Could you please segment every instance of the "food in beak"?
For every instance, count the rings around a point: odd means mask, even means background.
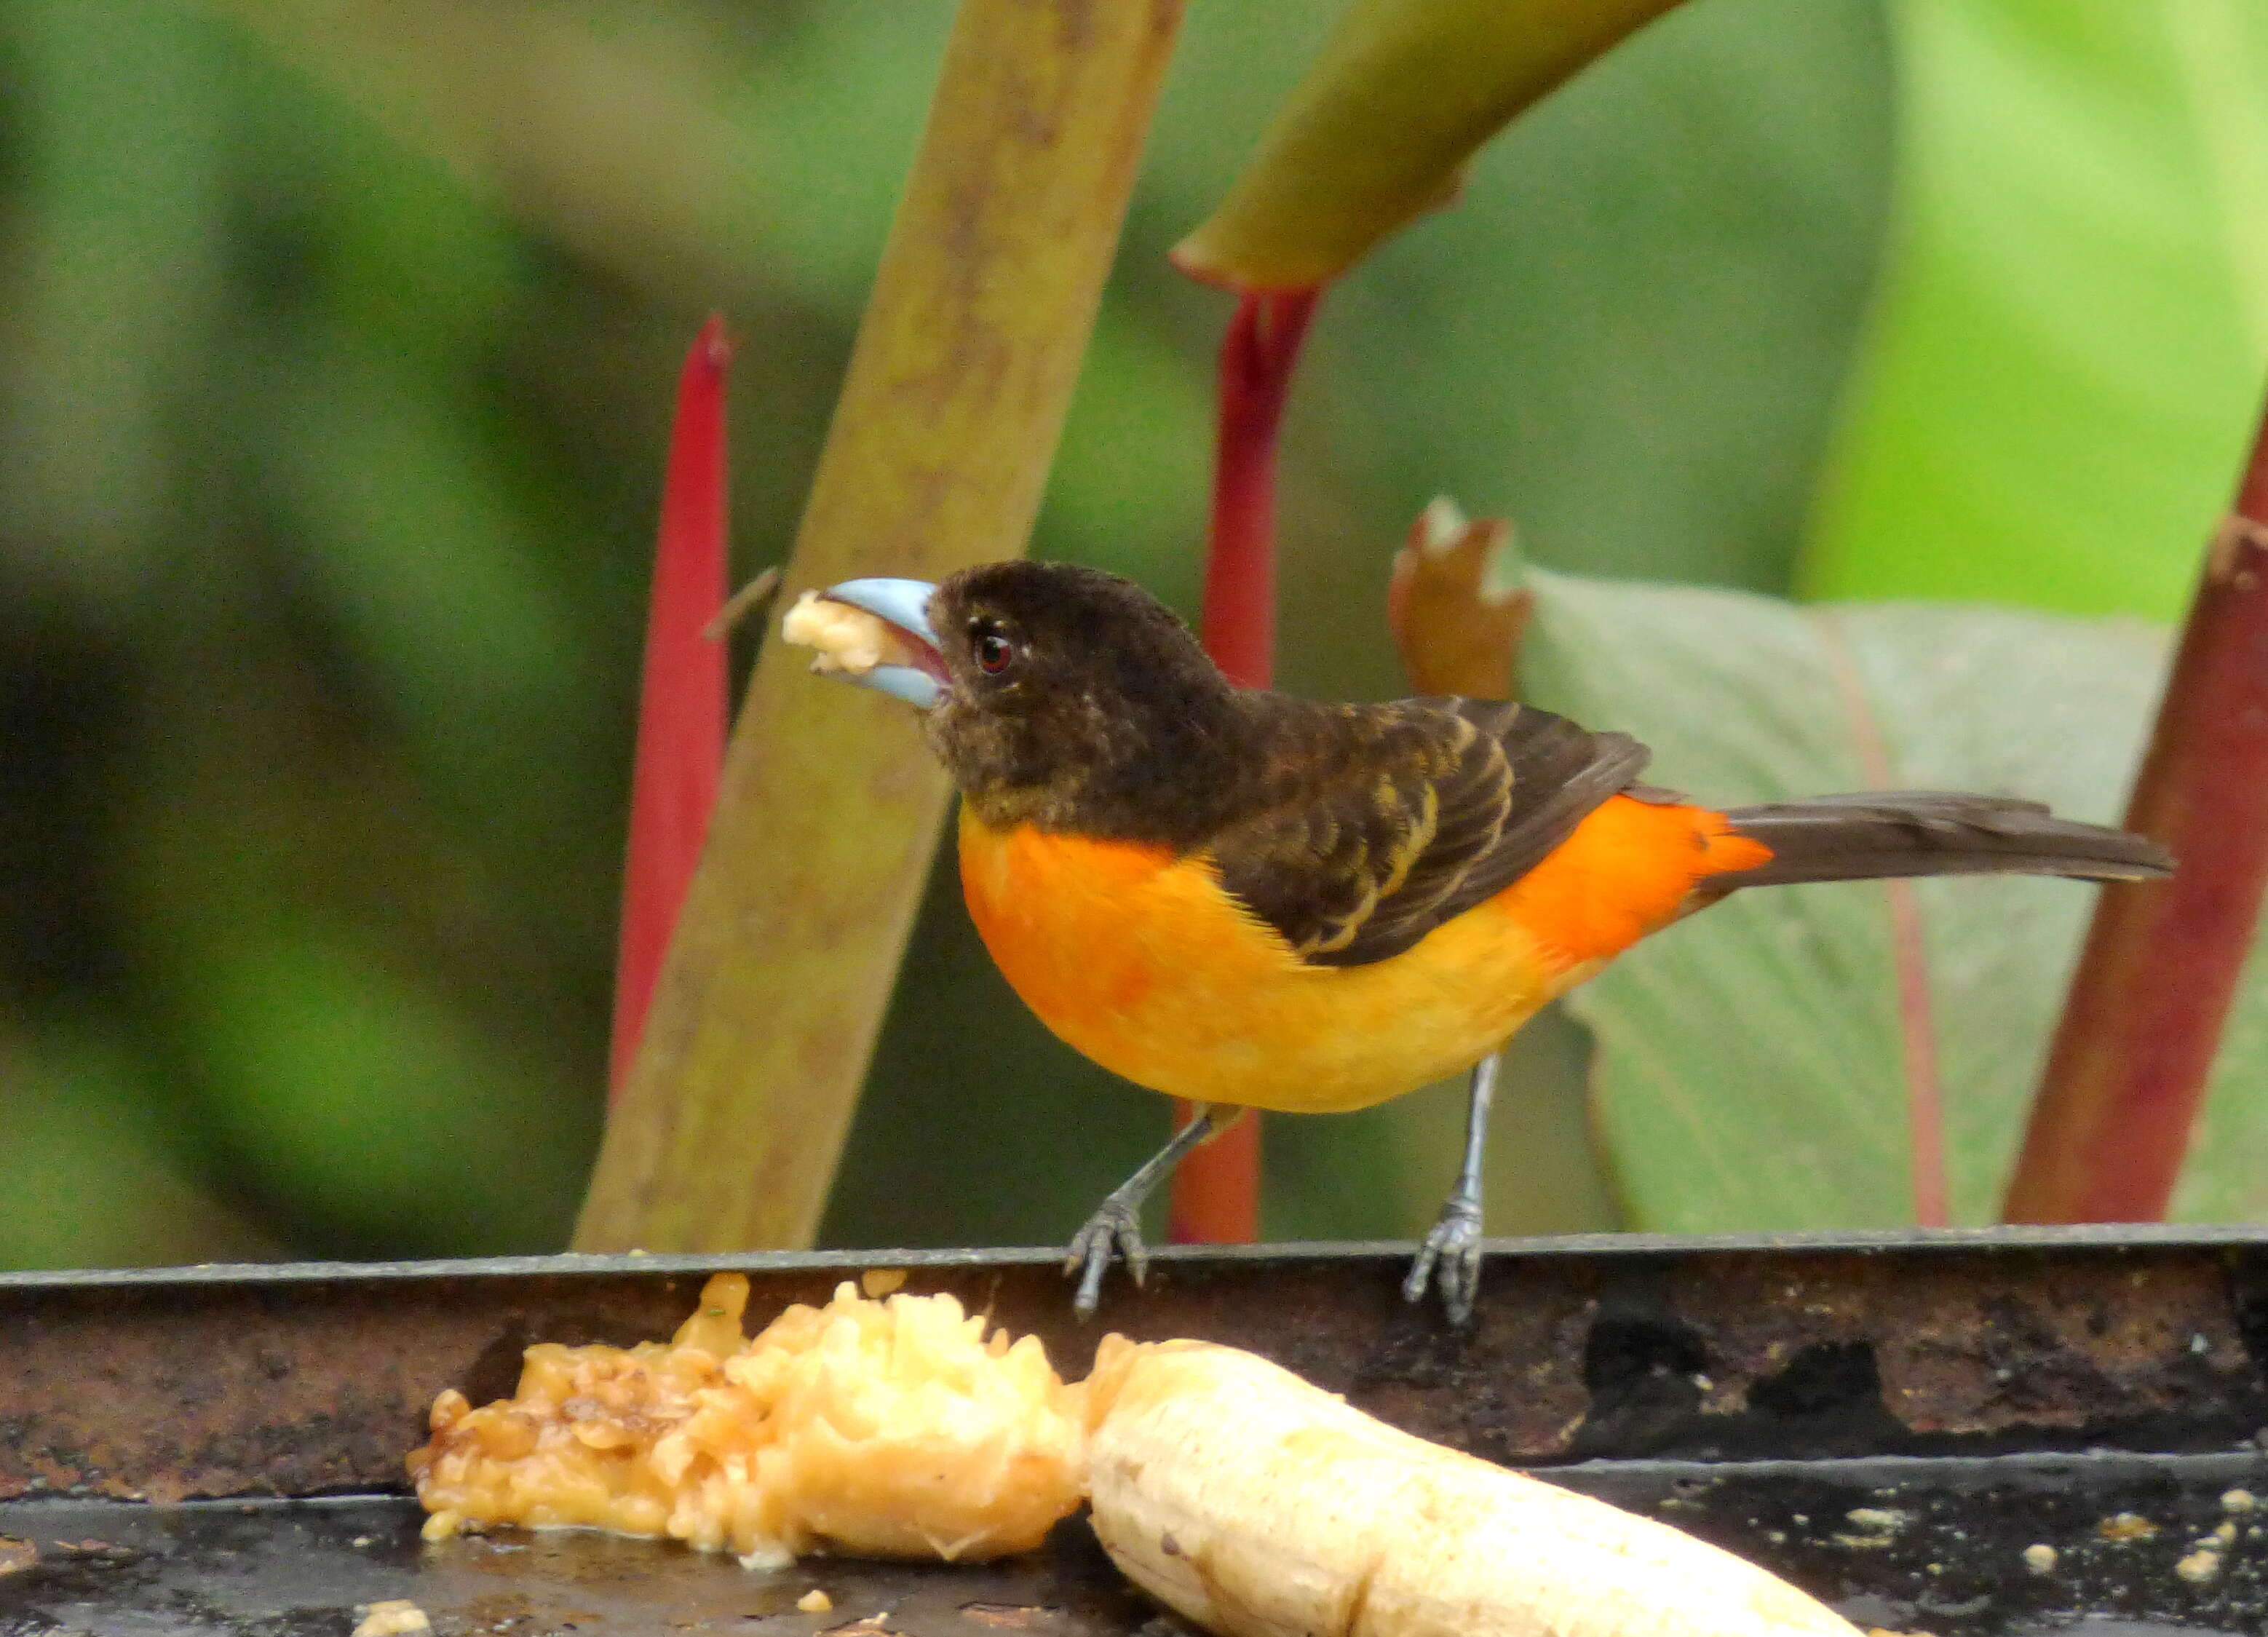
[[[887,623],[871,613],[828,599],[818,591],[806,590],[783,618],[781,635],[786,642],[816,650],[812,669],[819,674],[843,674],[854,678],[865,675],[888,657],[898,662],[905,641]]]
[[[782,635],[787,641],[817,650],[814,671],[838,675],[926,710],[937,704],[950,687],[950,678],[926,616],[926,605],[937,588],[927,582],[903,579],[874,578],[848,580],[821,592],[806,592],[783,619]]]

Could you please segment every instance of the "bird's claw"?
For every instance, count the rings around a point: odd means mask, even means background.
[[[1139,1230],[1138,1207],[1114,1196],[1105,1199],[1077,1233],[1069,1246],[1064,1265],[1065,1277],[1079,1274],[1079,1280],[1073,1308],[1081,1319],[1093,1317],[1099,1305],[1101,1287],[1114,1250],[1123,1258],[1136,1287],[1141,1287],[1146,1277],[1147,1252]]]
[[[1405,1301],[1415,1304],[1424,1299],[1430,1284],[1438,1283],[1445,1312],[1453,1327],[1462,1328],[1470,1323],[1473,1315],[1482,1258],[1482,1211],[1476,1202],[1452,1197],[1444,1206],[1436,1223],[1425,1240],[1402,1288]]]

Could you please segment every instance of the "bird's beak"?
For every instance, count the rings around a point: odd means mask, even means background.
[[[895,652],[890,659],[858,674],[843,673],[850,680],[888,694],[924,711],[934,706],[951,685],[926,609],[937,588],[933,584],[911,579],[865,578],[840,583],[821,593],[822,600],[843,604],[874,616],[889,627]]]

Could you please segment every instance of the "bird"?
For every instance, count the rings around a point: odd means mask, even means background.
[[[1079,1315],[1092,1316],[1114,1255],[1139,1286],[1147,1263],[1138,1213],[1185,1153],[1250,1109],[1310,1114],[1364,1109],[1462,1072],[1472,1076],[1463,1163],[1403,1287],[1413,1303],[1434,1283],[1453,1325],[1470,1322],[1482,1260],[1481,1158],[1499,1048],[1535,1013],[1639,940],[1739,889],[1792,883],[1984,873],[2134,881],[2168,874],[2174,861],[2155,842],[2008,797],[1930,791],[1869,792],[1718,808],[1643,782],[1646,747],[1523,703],[1444,697],[1329,704],[1231,683],[1171,609],[1133,581],[1086,566],[1018,559],[969,567],[940,582],[871,577],[805,594],[784,633],[821,650],[814,665],[917,706],[927,741],[959,790],[958,863],[970,918],[1008,984],[1057,1036],[1118,1077],[1195,1104],[1196,1117],[1101,1204],[1069,1243]]]

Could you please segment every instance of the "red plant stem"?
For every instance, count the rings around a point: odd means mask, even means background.
[[[1277,439],[1293,368],[1318,292],[1308,290],[1242,296],[1222,346],[1212,516],[1200,632],[1206,651],[1233,682],[1263,689],[1271,684],[1275,623],[1275,480]]]
[[[689,350],[682,370],[665,480],[644,653],[615,998],[609,1079],[610,1098],[619,1094],[635,1058],[650,1000],[717,801],[726,731],[725,645],[703,635],[723,606],[726,579],[726,474],[724,381],[732,350],[720,316],[711,316]]]
[[[2235,504],[2209,549],[2124,822],[2127,827],[2166,844],[2177,861],[2170,881],[2104,888],[2052,1047],[2004,1210],[2007,1220],[2022,1222],[2161,1220],[2172,1195],[2268,884],[2268,422],[2264,422]]]
[[[1217,460],[1200,635],[1207,653],[1231,680],[1244,687],[1267,687],[1272,682],[1275,620],[1275,476],[1278,435],[1294,365],[1319,291],[1243,294],[1227,330],[1220,357]],[[1174,1242],[1248,1243],[1258,1233],[1260,1121],[1256,1114],[1245,1118],[1184,1159],[1172,1181],[1168,1235]],[[1175,1129],[1187,1123],[1190,1111],[1185,1104],[1175,1110]]]

